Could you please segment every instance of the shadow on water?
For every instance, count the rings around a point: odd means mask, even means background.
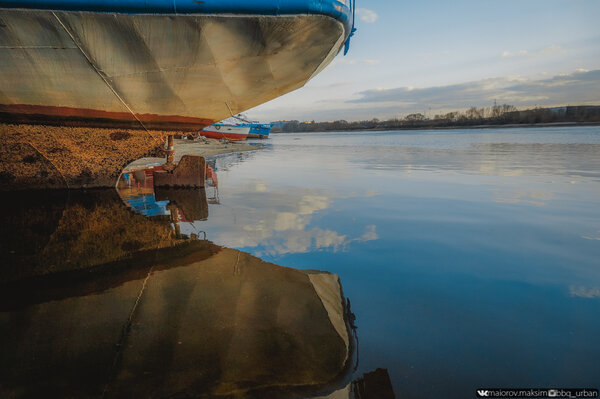
[[[189,397],[394,398],[387,370],[378,369],[350,382],[350,377],[356,358],[354,318],[337,275],[326,272],[297,270],[268,263],[246,253],[214,245],[200,234],[181,235],[178,223],[208,219],[208,198],[205,190],[165,190],[154,193],[142,184],[119,191],[67,192],[35,192],[10,195],[4,199],[0,281],[0,396],[4,398],[33,397]]]

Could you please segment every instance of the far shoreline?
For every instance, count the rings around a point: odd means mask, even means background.
[[[475,129],[514,128],[529,128],[564,127],[587,126],[600,126],[600,122],[551,122],[549,123],[515,124],[497,124],[475,125],[440,126],[401,127],[387,128],[383,127],[371,128],[349,129],[332,129],[316,131],[290,131],[282,132],[272,131],[271,134],[293,134],[316,133],[341,132],[377,132],[390,131],[441,130]]]

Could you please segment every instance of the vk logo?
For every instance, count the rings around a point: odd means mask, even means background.
[[[477,393],[479,397],[488,397],[488,393],[490,393],[486,390],[477,390]]]

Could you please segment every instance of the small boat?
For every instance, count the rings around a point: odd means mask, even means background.
[[[261,139],[268,138],[271,130],[271,124],[270,124],[251,123],[251,126],[248,138],[259,138]]]
[[[205,137],[216,139],[243,140],[247,138],[250,131],[250,126],[243,125],[237,124],[233,124],[215,123],[217,124],[210,125],[199,131],[199,134]]]
[[[271,124],[262,124],[258,121],[254,121],[247,119],[249,118],[245,115],[241,113],[237,115],[227,119],[222,122],[232,122],[238,125],[251,127],[247,138],[258,138],[263,139],[268,137],[271,130]]]

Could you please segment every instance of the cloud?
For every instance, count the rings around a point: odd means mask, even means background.
[[[360,17],[361,21],[368,23],[372,23],[376,22],[378,18],[378,14],[375,12],[371,10],[364,8],[357,8],[356,10],[356,14]]]
[[[458,109],[473,106],[481,106],[489,104],[495,100],[500,103],[507,103],[517,106],[600,103],[600,70],[587,71],[579,70],[567,75],[557,75],[551,78],[539,80],[532,80],[517,78],[499,77],[445,86],[438,86],[422,88],[405,87],[388,89],[373,89],[361,92],[358,99],[348,101],[348,103],[375,104],[379,103],[388,106],[396,106],[399,112],[414,109]]]
[[[566,50],[559,46],[553,45],[538,51],[533,51],[533,52],[526,50],[520,50],[515,52],[505,51],[502,53],[501,58],[510,58],[529,57],[533,57],[546,56],[559,53],[566,53]]]
[[[501,56],[501,58],[508,58],[521,57],[529,55],[529,52],[526,50],[521,50],[517,52],[514,52],[504,51]]]
[[[331,66],[338,65],[355,65],[359,62],[358,61],[354,59],[344,58],[336,58],[331,64]]]
[[[336,96],[336,92],[330,89],[327,93],[319,92],[319,96],[303,104],[296,104],[292,106],[278,107],[277,112],[285,117],[274,116],[272,111],[264,116],[264,120],[290,119],[323,121],[344,119],[351,121],[376,118],[387,119],[415,112],[426,112],[430,115],[465,109],[474,106],[478,107],[491,106],[494,102],[510,104],[523,109],[535,106],[590,105],[600,105],[600,69],[593,70],[577,69],[573,73],[546,77],[537,80],[508,76],[491,78],[443,86],[418,87],[375,88],[350,94]]]
[[[331,67],[337,66],[340,65],[377,65],[381,64],[381,60],[373,59],[367,59],[361,60],[346,58],[337,58],[331,63]]]

